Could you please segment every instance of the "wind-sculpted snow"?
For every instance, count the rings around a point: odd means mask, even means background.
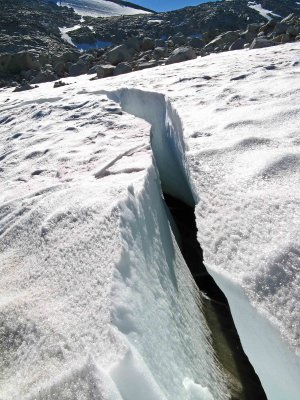
[[[202,313],[199,293],[186,266],[170,228],[157,173],[150,148],[150,125],[122,111],[119,105],[102,94],[85,91],[84,85],[71,85],[57,91],[46,85],[20,96],[4,91],[1,112],[1,183],[0,236],[1,280],[0,311],[1,359],[0,398],[6,400],[22,399],[35,400],[102,399],[106,400],[131,399],[160,400],[205,399],[229,399],[225,376],[215,357],[208,328]]]
[[[48,83],[26,93],[13,93],[7,89],[1,90],[0,215],[1,292],[0,299],[2,352],[0,394],[3,399],[71,399],[75,398],[197,400],[225,399],[229,397],[224,375],[213,353],[198,294],[172,234],[161,198],[160,180],[165,191],[187,202],[196,202],[198,237],[204,252],[205,265],[227,297],[244,349],[260,378],[269,400],[298,400],[300,392],[299,317],[300,257],[299,238],[300,214],[299,132],[300,112],[299,99],[300,47],[296,43],[262,50],[233,52],[214,55],[184,63],[97,81],[89,81],[89,76],[65,80],[71,85],[55,89]],[[150,136],[155,157],[154,162],[149,144]]]

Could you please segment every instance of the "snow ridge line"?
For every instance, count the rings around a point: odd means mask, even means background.
[[[186,158],[187,145],[184,140],[183,128],[181,120],[176,110],[172,105],[169,99],[161,93],[128,88],[122,89],[110,92],[106,91],[100,92],[106,95],[112,100],[120,104],[121,108],[126,112],[147,121],[151,126],[150,140],[156,166],[159,172],[162,187],[162,191],[179,199],[191,206],[195,206],[197,202],[196,193],[193,189],[189,168]]]

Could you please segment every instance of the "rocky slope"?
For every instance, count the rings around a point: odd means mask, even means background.
[[[300,30],[300,4],[292,0],[262,0],[260,8],[254,1],[237,0],[213,2],[164,13],[104,18],[85,17],[81,19],[72,9],[65,7],[58,7],[55,3],[44,0],[17,0],[11,3],[6,0],[0,0],[2,28],[0,34],[0,77],[3,86],[7,84],[16,85],[22,82],[35,84],[68,76],[74,76],[89,72],[98,73],[99,77],[123,73],[167,63],[178,62],[193,58],[199,55],[204,56],[212,52],[232,50],[248,47],[252,48],[263,47],[299,40]],[[73,28],[62,36],[61,27]],[[79,47],[90,48],[87,52],[81,53]],[[100,48],[104,41],[109,46],[105,49]]]

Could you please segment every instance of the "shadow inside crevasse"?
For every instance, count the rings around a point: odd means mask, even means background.
[[[177,226],[180,238],[179,243],[183,256],[195,280],[202,295],[203,308],[207,322],[211,331],[213,344],[217,356],[227,375],[233,400],[266,400],[266,396],[259,379],[242,348],[238,334],[234,324],[226,297],[208,273],[203,263],[203,255],[202,250],[197,239],[197,230],[195,218],[194,208],[167,194],[163,194],[167,206]]]

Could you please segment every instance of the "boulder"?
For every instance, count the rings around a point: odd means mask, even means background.
[[[82,74],[84,74],[88,72],[88,67],[86,63],[82,60],[77,61],[79,62],[70,65],[69,68],[69,72],[70,76],[78,76]]]
[[[273,41],[277,43],[287,43],[294,40],[294,38],[292,38],[287,34],[281,34],[283,35],[279,35],[273,38]]]
[[[57,77],[53,72],[49,71],[41,71],[29,82],[32,84],[37,84],[52,81],[56,79],[57,79]]]
[[[273,35],[274,37],[280,35],[285,34],[287,30],[288,26],[286,23],[278,22],[275,26],[273,31]]]
[[[121,62],[127,62],[132,60],[134,52],[135,52],[133,49],[128,47],[124,44],[115,47],[106,53],[106,55],[108,62],[114,65],[116,65],[120,63]]]
[[[53,67],[53,71],[58,74],[61,75],[65,72],[66,72],[66,67],[64,63],[62,62],[58,62],[56,63],[55,63]]]
[[[203,40],[199,38],[191,38],[189,41],[189,45],[194,48],[198,49],[202,49],[205,45],[205,44],[204,40]]]
[[[25,70],[31,70],[40,69],[40,65],[38,60],[36,59],[34,55],[28,52],[21,52],[17,53],[9,54],[4,54],[0,55],[0,73],[9,74],[16,74],[20,73]]]
[[[113,72],[114,77],[115,76],[127,73],[132,72],[132,68],[131,65],[125,62],[120,62],[116,67]]]
[[[269,47],[274,45],[274,42],[265,38],[258,37],[254,39],[250,46],[250,49],[256,49],[260,48]]]
[[[65,82],[61,81],[56,81],[54,84],[53,88],[63,87],[63,86],[67,85]]]
[[[269,22],[264,25],[260,28],[259,32],[263,32],[265,34],[271,33],[274,29],[277,23],[275,20],[270,20]]]
[[[288,16],[281,20],[282,23],[286,23],[289,22],[294,19],[295,15],[296,14],[292,13],[288,15]]]
[[[160,39],[156,39],[154,42],[155,46],[155,48],[158,47],[166,47],[166,44],[164,40]]]
[[[96,73],[98,78],[104,78],[112,76],[116,67],[112,65],[97,65]]]
[[[228,50],[232,43],[234,42],[240,37],[241,33],[240,31],[229,31],[220,35],[215,38],[204,47],[205,50],[209,51],[213,51],[217,49],[220,50]]]
[[[167,53],[167,52],[166,48],[162,47],[156,47],[153,52],[153,58],[156,60],[166,57]]]
[[[155,60],[152,60],[143,62],[137,64],[137,69],[140,70],[151,68],[152,68],[158,65],[158,62]]]
[[[166,64],[170,64],[177,63],[193,59],[195,59],[197,56],[194,50],[190,47],[179,47],[172,52],[170,56],[166,62]]]
[[[128,37],[124,43],[128,48],[131,48],[137,51],[139,51],[141,47],[141,40],[136,37]]]
[[[53,64],[61,62],[64,64],[68,63],[69,62],[74,63],[78,60],[80,53],[76,50],[72,51],[68,51],[63,53],[59,55],[56,55],[52,57],[52,62]]]
[[[261,24],[256,23],[252,23],[247,26],[247,28],[246,32],[257,34],[259,31],[261,27]]]
[[[300,26],[290,25],[289,25],[286,30],[286,33],[290,35],[290,36],[294,36],[295,37],[299,35],[300,33]]]
[[[186,45],[187,41],[187,38],[181,34],[176,34],[178,35],[173,36],[171,40],[172,40],[175,46],[181,46]]]
[[[234,42],[233,42],[229,48],[230,51],[234,50],[238,50],[243,49],[246,43],[245,39],[243,38],[239,38]]]
[[[155,43],[153,39],[147,37],[146,36],[143,40],[141,47],[141,48],[143,51],[152,50],[155,48]]]
[[[18,92],[30,90],[34,89],[35,87],[30,85],[29,83],[25,83],[15,88],[13,92]]]

